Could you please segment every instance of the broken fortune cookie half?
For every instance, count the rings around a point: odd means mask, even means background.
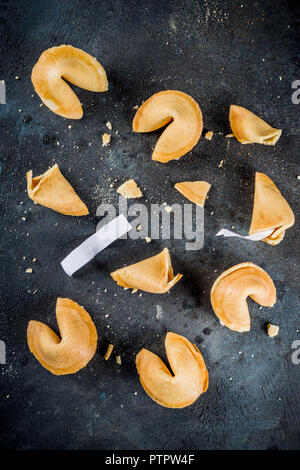
[[[80,49],[74,47],[70,45],[63,45],[48,49],[42,53],[38,61],[33,68],[31,78],[35,90],[45,105],[53,112],[65,118],[74,119],[80,119],[83,114],[82,106],[78,98],[66,81],[81,88],[94,92],[104,92],[108,90],[108,84],[105,70],[97,60],[89,54]]]
[[[136,263],[117,270],[111,273],[111,277],[122,287],[146,291],[147,292],[158,294],[166,293],[181,279],[182,275],[178,273],[175,277],[173,271],[169,251],[166,247],[161,253]]]
[[[71,185],[62,174],[57,164],[56,164],[43,174],[32,178],[32,170],[28,171],[26,175],[27,179],[27,191],[30,198],[37,203],[62,214],[76,216],[87,215],[89,212],[87,207],[76,193]]]
[[[270,230],[274,231],[261,241],[263,241],[272,245],[276,245],[280,243],[285,235],[285,231],[293,225],[295,221],[294,213],[287,202],[273,182],[268,176],[262,173],[256,172],[255,179],[255,188],[254,201],[251,225],[249,232],[250,235]]]
[[[203,358],[198,348],[184,337],[172,332],[168,332],[165,339],[165,349],[172,373],[158,356],[146,349],[142,349],[136,356],[136,364],[141,384],[148,395],[157,403],[165,407],[172,408],[182,408],[190,405],[197,400],[199,396],[207,390],[208,386],[208,372]]]
[[[259,117],[245,108],[235,105],[231,105],[229,115],[230,126],[235,137],[240,143],[245,144],[257,143],[267,145],[275,145],[283,131],[272,127]]]
[[[182,92],[175,90],[167,90],[155,94],[145,101],[137,111],[133,120],[133,131],[141,133],[151,132],[167,125],[157,142],[152,155],[152,159],[162,163],[166,163],[171,160],[180,158],[194,147],[197,143],[201,135],[203,126],[202,114],[198,104],[192,97]]]
[[[266,307],[272,307],[276,302],[276,289],[270,276],[260,267],[250,262],[246,262],[234,266],[224,272],[217,278],[212,287],[211,292],[211,303],[214,311],[221,323],[233,331],[242,332],[249,331],[251,322],[247,301],[248,296],[257,303]]]
[[[190,182],[189,181],[185,182],[175,183],[175,188],[185,197],[192,202],[201,207],[203,207],[209,190],[211,186],[208,182],[204,181],[196,181]]]
[[[54,333],[52,329],[43,323],[33,320],[29,322],[27,332],[27,339],[29,348],[32,353],[44,368],[56,375],[72,374],[85,367],[95,354],[97,345],[97,333],[96,328],[90,316],[86,310],[77,303],[67,298],[58,298],[56,305],[56,317],[59,328],[61,339]]]

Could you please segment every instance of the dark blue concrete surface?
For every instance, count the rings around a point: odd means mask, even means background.
[[[297,449],[300,443],[300,366],[291,363],[292,342],[300,337],[299,296],[299,152],[299,106],[291,102],[291,83],[299,78],[299,18],[292,2],[282,1],[121,1],[5,1],[0,1],[0,79],[6,79],[7,105],[0,105],[0,134],[1,280],[0,339],[7,344],[7,364],[0,366],[0,447],[8,449]],[[102,201],[117,204],[116,186],[133,177],[143,189],[145,204],[185,202],[173,188],[175,182],[195,178],[209,181],[212,186],[205,208],[205,246],[200,252],[185,251],[183,241],[120,241],[106,250],[72,278],[66,276],[58,262],[95,230],[96,208]],[[165,333],[170,330],[184,335],[197,344],[204,356],[210,375],[210,389],[193,405],[183,410],[169,410],[155,404],[144,392],[139,382],[134,363],[135,354],[144,346],[165,357],[163,342]],[[64,43],[79,47],[97,57],[107,71],[110,88],[104,95],[76,89],[85,110],[83,120],[70,122],[50,112],[34,92],[30,79],[31,70],[43,50]],[[85,306],[94,319],[100,338],[97,353],[87,367],[75,375],[56,377],[44,369],[29,352],[26,341],[26,330],[29,319],[41,320],[57,330],[54,309],[57,296],[69,297]],[[205,130],[215,131],[212,141],[201,139],[194,150],[180,160],[163,165],[151,162],[151,150],[159,134],[135,135],[131,130],[134,106],[161,89],[179,89],[192,95],[199,103],[203,113]],[[220,326],[210,306],[209,294],[212,283],[223,270],[242,261],[251,261],[266,269],[276,284],[279,300],[271,310],[249,301],[252,320],[251,333],[239,334]],[[296,223],[279,246],[214,237],[221,227],[232,227],[246,235],[250,223],[255,171],[265,172],[277,184],[295,212]],[[145,293],[140,297],[118,287],[108,275],[112,270],[156,253],[165,246],[169,246],[175,271],[185,274],[182,280],[169,294],[158,296]],[[26,195],[25,173],[32,168],[35,175],[42,173],[56,161],[90,209],[90,216],[78,219],[61,215],[34,204]],[[284,131],[276,147],[244,146],[223,136],[229,132],[228,112],[230,103],[240,104],[263,116],[267,122]],[[112,360],[105,362],[103,356],[109,342],[113,342],[124,363],[120,367]],[[101,135],[108,120],[113,124],[112,141],[110,148],[101,147]],[[265,325],[268,321],[280,325],[279,337],[271,339],[266,335]],[[156,320],[156,305],[162,306],[163,318]],[[33,267],[32,275],[24,273],[27,267]]]

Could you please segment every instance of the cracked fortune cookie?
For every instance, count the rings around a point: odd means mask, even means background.
[[[265,174],[256,172],[255,179],[255,188],[254,201],[251,225],[249,232],[250,235],[270,230],[274,231],[261,241],[263,241],[274,246],[281,242],[287,229],[293,226],[295,219],[294,214],[288,203],[270,178]]]
[[[111,277],[122,287],[146,291],[147,292],[158,294],[166,293],[181,279],[182,275],[178,273],[175,277],[173,271],[169,251],[166,247],[162,252],[152,257],[148,258],[136,263],[117,270],[111,273]]]
[[[230,126],[235,137],[241,144],[248,144],[257,143],[267,145],[275,145],[282,133],[282,131],[272,127],[259,117],[245,108],[235,105],[231,105],[229,115]]]
[[[76,216],[87,215],[89,212],[86,206],[76,193],[71,185],[62,174],[57,164],[54,165],[54,166],[41,175],[32,178],[32,170],[28,171],[26,175],[27,179],[27,188],[28,196],[35,202],[62,214]]]

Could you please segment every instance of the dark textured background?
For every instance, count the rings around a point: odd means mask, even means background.
[[[0,338],[7,346],[7,365],[0,365],[0,424],[2,448],[41,449],[297,449],[300,443],[300,365],[293,365],[291,343],[300,337],[299,300],[299,227],[296,223],[279,246],[233,239],[217,239],[214,234],[222,227],[232,228],[246,234],[250,224],[255,170],[267,173],[284,194],[299,220],[299,106],[291,104],[292,82],[299,78],[299,18],[290,2],[277,0],[256,2],[244,1],[57,1],[0,1],[0,79],[6,79],[8,104],[0,106],[1,130],[0,146],[1,174],[1,289]],[[129,178],[135,178],[143,190],[145,204],[187,202],[172,188],[175,182],[195,178],[209,181],[212,186],[205,208],[205,246],[200,252],[184,251],[184,241],[120,241],[104,251],[72,278],[65,275],[58,262],[94,231],[97,220],[95,210],[102,201],[117,204],[116,186]],[[155,404],[144,392],[139,382],[134,363],[135,355],[144,345],[165,358],[163,345],[164,335],[169,330],[182,334],[197,344],[204,356],[210,375],[210,388],[195,404],[183,410],[169,410]],[[76,89],[84,108],[83,120],[70,122],[41,107],[30,80],[31,69],[43,50],[64,43],[79,47],[97,57],[106,70],[110,85],[108,93],[98,94]],[[57,330],[55,305],[57,296],[69,297],[84,305],[94,320],[100,337],[97,353],[85,369],[74,375],[56,377],[45,370],[29,352],[26,341],[26,330],[29,319],[41,320]],[[204,118],[204,128],[215,132],[211,142],[202,138],[193,150],[180,160],[164,165],[151,161],[151,151],[159,134],[134,135],[131,130],[134,106],[161,89],[178,89],[190,94],[199,102]],[[252,321],[251,333],[239,334],[220,326],[210,306],[209,291],[216,276],[229,267],[244,261],[252,261],[268,271],[277,286],[278,300],[273,309],[262,308],[249,300]],[[117,286],[108,275],[112,270],[156,253],[165,246],[169,246],[175,271],[185,274],[182,280],[169,294],[159,296],[145,293],[140,297]],[[26,195],[25,172],[33,168],[34,175],[42,173],[56,161],[90,209],[90,216],[81,218],[63,216],[33,203]],[[267,122],[284,131],[276,147],[242,145],[223,136],[229,132],[228,111],[230,103],[240,104],[263,116]],[[103,358],[108,342],[112,342],[124,361],[119,367],[113,357],[106,363]],[[108,120],[113,124],[112,141],[110,148],[101,147],[101,135]],[[273,340],[266,335],[265,324],[270,321],[280,326],[280,335]],[[163,318],[156,320],[156,305],[162,305]],[[31,275],[24,272],[29,267],[34,268]]]

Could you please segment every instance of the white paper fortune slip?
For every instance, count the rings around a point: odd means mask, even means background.
[[[65,272],[70,276],[87,263],[98,253],[104,249],[116,240],[132,229],[132,227],[124,215],[122,214],[117,217],[101,228],[70,253],[61,263],[61,265]]]
[[[274,230],[270,230],[254,234],[246,236],[243,236],[236,233],[232,231],[225,229],[221,229],[216,235],[216,236],[220,236],[222,235],[225,237],[236,237],[240,238],[254,241],[258,241],[262,240],[270,235]]]

